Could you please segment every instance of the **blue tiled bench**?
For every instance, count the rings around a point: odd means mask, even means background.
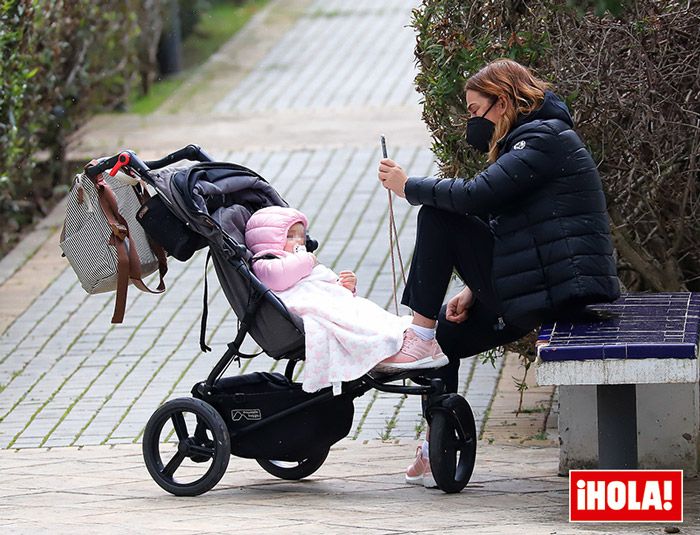
[[[700,322],[700,293],[660,293],[656,294],[624,294],[616,302],[589,307],[610,316],[598,321],[573,323],[564,321],[542,326],[538,341],[537,384],[559,386],[560,473],[575,468],[683,468],[687,475],[697,475],[700,468],[700,407],[698,353]]]

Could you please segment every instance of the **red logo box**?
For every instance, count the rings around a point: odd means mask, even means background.
[[[569,522],[683,522],[683,470],[570,470],[569,475]]]

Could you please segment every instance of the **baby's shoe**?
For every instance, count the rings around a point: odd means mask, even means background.
[[[391,372],[409,370],[437,368],[448,364],[449,359],[445,356],[435,338],[428,340],[424,340],[419,337],[413,329],[409,328],[404,332],[403,343],[399,351],[395,354],[379,363],[374,369],[385,372]]]
[[[405,478],[407,484],[422,485],[427,488],[434,488],[437,486],[433,477],[430,465],[429,458],[423,456],[422,446],[418,446],[416,453],[416,456],[412,464],[406,469]]]

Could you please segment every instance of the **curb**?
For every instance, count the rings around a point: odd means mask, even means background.
[[[47,217],[37,224],[36,228],[20,241],[15,248],[0,261],[0,318],[0,335],[4,334],[9,326],[23,313],[29,308],[34,301],[60,274],[68,266],[67,261],[61,257],[58,240],[66,210],[66,197],[53,208]]]

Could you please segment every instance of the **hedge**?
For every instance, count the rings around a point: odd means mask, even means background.
[[[33,217],[37,207],[64,178],[64,158],[66,134],[74,129],[95,109],[114,108],[123,103],[140,69],[138,56],[140,29],[140,10],[150,3],[133,0],[5,0],[0,5],[0,210],[3,234],[14,231]]]
[[[463,85],[469,76],[490,60],[507,56],[531,67],[550,82],[571,107],[577,129],[598,163],[607,197],[621,278],[628,289],[661,291],[700,290],[700,2],[648,0],[568,2],[564,1],[426,0],[414,11],[412,23],[417,33],[416,57],[419,70],[415,83],[423,98],[423,116],[434,138],[433,146],[443,177],[469,177],[484,167],[484,161],[467,146],[464,140],[466,113]],[[615,13],[602,11],[613,6]]]

